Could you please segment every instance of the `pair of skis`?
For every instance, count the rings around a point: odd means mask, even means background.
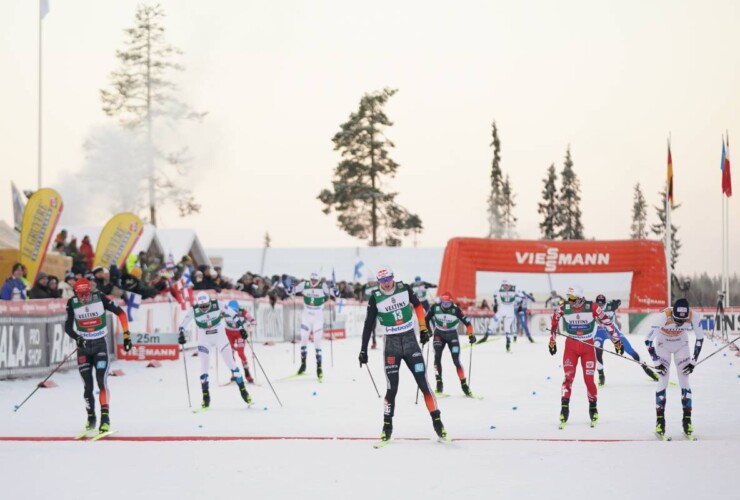
[[[435,392],[435,397],[439,399],[450,397],[451,397],[451,395],[447,393],[439,393]],[[480,400],[484,400],[483,396],[480,396],[472,394],[470,395],[466,395],[464,396],[471,399]]]
[[[118,432],[117,430],[111,430],[100,432],[95,429],[85,429],[84,431],[78,434],[74,438],[75,440],[94,441],[98,441]]]
[[[667,435],[658,433],[656,432],[655,434],[657,438],[663,441],[672,441],[672,437]],[[685,436],[688,441],[695,441],[698,439],[692,434],[688,434],[684,433],[683,435]]]
[[[383,448],[392,443],[395,442],[392,438],[388,440],[383,440],[379,441],[373,445],[373,449],[379,449]],[[446,437],[439,437],[436,441],[442,444],[447,444],[452,443],[452,438]]]

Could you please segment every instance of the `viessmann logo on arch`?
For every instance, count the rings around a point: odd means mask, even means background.
[[[540,265],[544,266],[544,272],[556,272],[559,266],[608,266],[610,262],[610,253],[592,252],[560,252],[559,248],[555,247],[550,247],[544,252],[525,252],[515,251],[517,264]]]

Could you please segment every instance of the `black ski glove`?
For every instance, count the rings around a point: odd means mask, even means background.
[[[78,349],[85,349],[87,346],[86,340],[81,336],[79,336],[75,339]]]
[[[358,357],[360,365],[361,368],[363,364],[367,364],[368,362],[368,356],[366,352],[365,351],[361,351]]]
[[[124,331],[123,334],[123,344],[124,350],[125,352],[129,352],[132,348],[132,344],[129,331]]]
[[[469,343],[472,344],[476,343],[476,339],[475,335],[471,334],[469,336],[468,334]]]
[[[185,336],[185,332],[183,328],[180,328],[179,330],[178,343],[182,345],[184,345],[186,342]]]
[[[247,340],[248,336],[248,332],[247,331],[243,326],[239,331],[242,338],[242,339]]]
[[[661,375],[666,375],[667,373],[667,367],[661,363],[654,367],[655,371],[659,373]]]
[[[420,330],[420,340],[422,345],[426,344],[430,339],[431,338],[431,334],[428,329],[424,328]]]
[[[693,371],[695,367],[696,366],[692,363],[688,363],[683,369],[683,373],[687,375],[691,374]]]
[[[551,339],[548,345],[549,351],[551,355],[555,355],[557,352],[557,347],[556,343],[554,339]]]

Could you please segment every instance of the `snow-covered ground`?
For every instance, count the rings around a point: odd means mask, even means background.
[[[443,359],[445,390],[452,396],[438,400],[449,436],[460,440],[449,444],[437,444],[425,405],[414,403],[415,389],[409,371],[402,369],[393,443],[379,451],[371,447],[382,426],[382,400],[376,395],[366,369],[358,366],[359,339],[334,341],[333,364],[329,341],[325,343],[325,380],[321,384],[313,377],[279,381],[296,370],[291,343],[255,348],[285,407],[280,407],[261,373],[252,392],[257,405],[247,410],[234,384],[222,387],[212,381],[212,410],[195,415],[188,409],[183,361],[165,362],[161,368],[147,368],[140,362],[116,362],[114,368],[125,370],[125,377],[110,377],[112,425],[120,432],[106,440],[95,443],[67,441],[8,441],[7,437],[71,437],[79,431],[84,422],[82,383],[76,371],[54,375],[58,388],[42,389],[16,413],[12,410],[33,388],[36,380],[0,381],[0,481],[0,499],[74,499],[96,495],[106,500],[141,498],[363,499],[424,498],[651,498],[740,498],[740,481],[736,473],[740,444],[740,358],[727,349],[698,367],[692,377],[696,442],[686,442],[680,431],[680,390],[672,384],[668,392],[667,423],[674,442],[658,442],[654,437],[654,385],[635,364],[606,355],[607,385],[599,390],[600,421],[596,428],[589,428],[584,386],[578,370],[568,428],[557,430],[562,371],[560,354],[550,357],[543,336],[533,344],[520,340],[507,355],[502,338],[473,348],[472,388],[483,400],[463,398],[447,351]],[[199,404],[198,358],[187,356],[193,405]],[[370,352],[372,373],[384,393],[381,350]],[[223,440],[192,440],[209,436],[269,439]],[[719,347],[710,341],[705,344],[704,356]],[[631,336],[632,344],[643,353],[642,340]],[[220,382],[226,382],[226,370],[221,363]],[[470,350],[462,351],[467,372]],[[311,353],[309,370],[315,366]]]

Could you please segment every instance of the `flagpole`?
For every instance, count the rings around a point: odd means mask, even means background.
[[[671,221],[671,199],[672,177],[672,158],[670,148],[670,133],[669,135],[668,142],[669,164],[671,169],[670,176],[666,181],[665,214],[666,223],[665,230],[665,246],[666,260],[667,282],[667,304],[668,306],[672,305],[672,261],[671,244],[672,240]]]
[[[42,1],[39,1],[39,10],[38,21],[39,27],[38,31],[39,35],[38,56],[38,120],[37,155],[37,166],[38,172],[37,183],[37,189],[41,189],[42,185],[42,16],[43,12]]]
[[[730,242],[729,219],[730,215],[729,208],[729,197],[723,194],[725,206],[725,230],[726,234],[725,243],[725,284],[724,288],[725,294],[724,306],[727,307],[730,305],[730,298],[729,294],[730,290],[729,286],[730,278]],[[726,137],[727,154],[729,158],[729,133],[726,129],[725,139]]]

